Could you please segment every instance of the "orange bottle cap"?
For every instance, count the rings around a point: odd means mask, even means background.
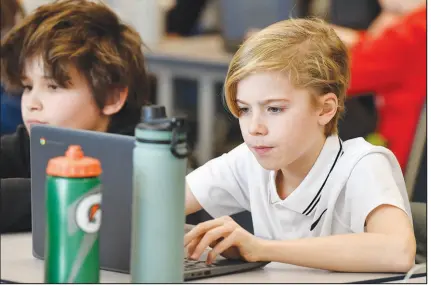
[[[57,157],[49,160],[47,168],[46,173],[51,176],[71,178],[82,178],[95,177],[99,176],[102,172],[100,161],[94,158],[88,157],[84,157],[84,154],[80,146],[76,145],[71,145],[66,152],[64,157]]]

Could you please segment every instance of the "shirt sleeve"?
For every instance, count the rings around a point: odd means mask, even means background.
[[[367,217],[374,209],[381,205],[385,204],[394,206],[404,211],[408,215],[400,189],[397,184],[393,174],[389,160],[382,154],[374,153],[365,156],[355,166],[347,183],[346,190],[346,198],[351,209],[350,226],[353,232],[358,233],[364,232],[364,228]]]
[[[214,159],[192,172],[186,177],[186,181],[192,193],[204,209],[213,217],[218,217],[226,215],[231,215],[246,210],[250,210],[249,196],[247,184],[247,165],[252,155],[244,143],[226,154]]]

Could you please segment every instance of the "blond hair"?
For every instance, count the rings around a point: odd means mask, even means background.
[[[310,91],[313,95],[318,96],[333,92],[338,97],[338,108],[335,116],[325,127],[325,136],[336,134],[338,121],[344,110],[344,100],[350,77],[349,70],[349,62],[347,49],[331,27],[322,20],[314,19],[289,19],[274,24],[262,30],[251,37],[241,46],[234,56],[230,64],[225,83],[225,100],[230,112],[238,118],[238,108],[236,102],[237,86],[240,81],[250,75],[259,72],[280,72],[286,75],[295,88],[304,88]]]

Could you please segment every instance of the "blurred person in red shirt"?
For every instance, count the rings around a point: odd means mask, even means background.
[[[383,12],[376,18],[367,31],[357,31],[343,27],[333,26],[339,36],[349,48],[351,60],[351,83],[348,93],[352,96],[369,92],[373,92],[376,96],[375,100],[378,113],[377,133],[382,137],[388,148],[392,150],[398,159],[401,166],[405,169],[415,133],[417,123],[426,99],[426,0],[379,0]]]

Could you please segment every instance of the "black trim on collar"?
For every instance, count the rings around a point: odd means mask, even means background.
[[[305,215],[309,215],[314,209],[317,205],[320,200],[321,196],[318,196],[317,200],[316,200],[311,208]]]
[[[318,192],[306,209],[304,210],[302,214],[308,215],[313,211],[320,199],[320,196],[321,192],[325,185],[331,173],[335,166],[335,165],[340,157],[341,152],[343,151],[342,144],[341,140],[338,137],[340,146],[335,160],[328,174]]]
[[[328,210],[326,208],[319,217],[311,226],[310,231],[311,231],[315,228],[325,212]]]

